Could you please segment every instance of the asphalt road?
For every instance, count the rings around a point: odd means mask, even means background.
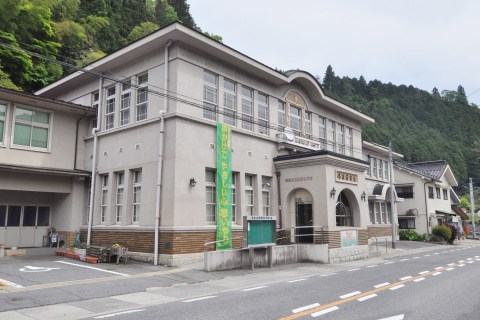
[[[307,319],[311,318],[334,319],[480,319],[480,247],[458,248],[445,246],[445,250],[413,255],[328,273],[275,282],[259,281],[249,286],[243,286],[239,282],[237,288],[220,287],[217,292],[211,288],[202,294],[186,297],[173,302],[130,310],[125,313],[109,314],[107,318],[116,319],[281,319]]]

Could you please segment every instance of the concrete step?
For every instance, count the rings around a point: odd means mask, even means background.
[[[58,249],[55,247],[37,247],[35,248],[26,248],[26,254],[27,256],[38,255],[55,255],[55,251]]]

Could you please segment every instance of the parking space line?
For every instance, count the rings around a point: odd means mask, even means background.
[[[118,275],[125,276],[130,276],[127,274],[121,273],[113,271],[101,269],[99,268],[89,266],[78,264],[62,261],[56,261],[54,262],[80,267],[86,268],[90,269],[104,272]]]
[[[17,284],[4,279],[0,278],[0,286],[9,286],[17,288],[23,288],[23,286]]]

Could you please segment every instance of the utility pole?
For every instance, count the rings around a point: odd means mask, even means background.
[[[472,178],[469,178],[470,197],[471,212],[472,216],[471,218],[472,222],[472,229],[473,239],[475,239],[475,213],[474,209],[475,207],[474,202],[473,187]]]
[[[391,210],[391,214],[392,236],[392,248],[395,249],[396,247],[396,221],[397,223],[396,214],[396,210],[394,194],[394,188],[393,180],[394,178],[393,173],[393,169],[392,148],[392,143],[390,140],[389,145],[389,154],[388,152],[389,157],[390,177],[390,192]]]

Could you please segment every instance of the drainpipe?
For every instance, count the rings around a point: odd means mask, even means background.
[[[104,80],[102,76],[99,80],[99,103],[97,109],[97,127],[92,129],[92,134],[94,138],[93,150],[92,165],[92,174],[90,192],[89,211],[88,220],[87,243],[87,247],[91,242],[92,224],[94,207],[95,189],[95,185],[97,173],[97,152],[98,138],[97,133],[100,129],[101,117],[101,112],[103,105],[103,88]]]
[[[426,220],[427,226],[426,224],[427,230],[427,235],[430,235],[429,228],[429,220],[428,207],[427,196],[426,184],[432,182],[433,182],[433,178],[431,181],[426,181],[424,184],[424,194],[425,204]]]
[[[163,174],[163,161],[164,155],[163,151],[164,147],[164,137],[165,133],[164,126],[164,119],[163,114],[168,112],[168,99],[167,95],[168,89],[168,79],[169,71],[168,67],[169,59],[169,52],[168,50],[172,43],[172,41],[170,40],[166,43],[164,56],[165,60],[164,65],[164,84],[165,88],[164,105],[164,110],[160,110],[160,118],[159,141],[159,151],[158,158],[157,179],[156,196],[155,219],[155,224],[154,251],[154,266],[158,265],[159,245],[159,229],[160,223],[161,201],[161,197]]]
[[[279,225],[280,229],[282,229],[282,212],[281,193],[280,178],[281,174],[280,171],[278,171],[276,172],[277,182],[277,189],[278,207]]]

